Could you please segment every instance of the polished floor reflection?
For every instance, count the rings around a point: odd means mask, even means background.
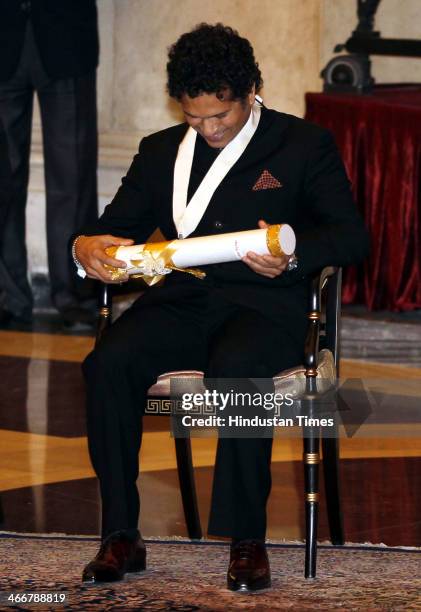
[[[92,347],[92,337],[10,330],[0,332],[0,496],[1,528],[12,531],[46,533],[97,534],[99,530],[99,502],[97,486],[87,452],[84,410],[84,387],[79,364]],[[344,438],[341,442],[341,473],[346,537],[348,541],[410,546],[421,546],[421,426],[409,381],[420,380],[421,371],[415,367],[402,367],[398,364],[382,364],[357,360],[342,360],[342,376],[352,378],[371,376],[389,382],[385,394],[383,427],[364,437]],[[141,457],[142,473],[138,483],[142,494],[141,530],[148,536],[187,535],[179,494],[173,441],[168,433],[168,420],[163,417],[147,417]],[[302,539],[304,534],[302,452],[300,438],[275,439],[273,458],[273,487],[269,505],[268,538]],[[212,438],[194,438],[193,451],[202,523],[206,526],[216,441]],[[391,420],[389,415],[400,384],[399,392],[407,395],[409,409],[396,411],[400,416]],[[320,513],[320,540],[329,539],[323,498]]]

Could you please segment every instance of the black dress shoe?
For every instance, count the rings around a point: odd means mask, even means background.
[[[138,531],[135,535],[126,531],[117,531],[108,536],[102,543],[99,551],[94,560],[89,563],[83,570],[82,582],[108,582],[121,580],[126,572],[138,572],[146,570],[146,550],[144,542]]]
[[[241,540],[231,545],[231,549],[230,560],[227,577],[227,588],[233,591],[248,592],[269,588],[271,584],[270,567],[265,545],[263,541],[250,539],[248,540]]]

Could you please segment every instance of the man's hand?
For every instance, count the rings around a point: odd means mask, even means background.
[[[285,255],[281,257],[277,257],[270,255],[258,255],[253,252],[248,252],[246,256],[241,259],[245,263],[255,272],[269,278],[274,278],[280,275],[286,269],[289,260],[289,256]],[[263,220],[259,220],[258,225],[260,229],[265,229],[270,226]]]
[[[128,273],[122,278],[117,281],[111,281],[112,272],[104,268],[104,264],[120,268],[126,268],[126,263],[108,256],[105,252],[106,248],[112,246],[129,246],[133,244],[133,240],[120,238],[110,235],[102,235],[98,236],[81,236],[77,241],[75,249],[76,257],[86,271],[88,277],[108,283],[120,283],[128,280]]]

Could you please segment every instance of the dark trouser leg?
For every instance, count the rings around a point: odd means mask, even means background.
[[[100,482],[102,502],[102,529],[103,537],[116,530],[136,528],[138,523],[139,501],[136,483],[138,472],[138,457],[141,440],[141,422],[147,389],[153,384],[160,373],[177,369],[203,369],[205,353],[205,340],[201,331],[186,317],[174,307],[156,305],[152,307],[135,307],[126,312],[104,335],[99,345],[86,359],[83,366],[88,392],[87,415],[89,450],[93,466]]]
[[[29,171],[29,161],[33,100],[33,90],[29,83],[18,73],[14,78],[5,83],[0,84],[0,111],[7,138],[12,174],[12,191],[10,204],[2,232],[2,239],[0,243],[0,306],[19,316],[30,317],[33,301],[30,287],[27,277],[27,254],[25,240],[25,212]]]
[[[94,222],[97,217],[97,177],[96,73],[94,72],[79,77],[50,81],[38,88],[43,134],[45,167],[48,257],[51,291],[54,304],[59,308],[75,305],[77,301],[77,293],[83,293],[89,283],[79,287],[69,249],[69,237],[80,228]]]
[[[218,441],[217,458],[215,468],[211,511],[208,529],[209,534],[240,539],[264,539],[266,532],[266,505],[271,487],[271,478],[270,467],[272,444],[272,438],[237,439],[233,438],[222,438]]]
[[[214,478],[212,503],[208,530],[210,534],[241,539],[255,538],[264,539],[266,531],[266,505],[271,486],[270,466],[272,443],[272,438],[225,438],[221,437],[218,444]],[[224,388],[223,378],[234,378],[243,379],[240,390],[258,391],[253,382],[243,380],[249,378],[270,378],[283,369],[294,366],[302,361],[302,334],[298,333],[296,337],[291,336],[287,329],[277,328],[256,312],[245,311],[228,322],[219,330],[214,339],[207,376],[214,379],[221,378],[218,388]]]

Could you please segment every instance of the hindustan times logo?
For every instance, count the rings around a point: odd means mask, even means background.
[[[222,411],[227,407],[250,407],[263,408],[269,411],[280,406],[284,406],[289,407],[293,405],[294,401],[293,395],[288,393],[284,394],[278,393],[262,393],[236,392],[232,390],[226,393],[215,391],[206,390],[201,393],[183,393],[181,396],[181,408],[186,411],[202,406],[213,406]]]

